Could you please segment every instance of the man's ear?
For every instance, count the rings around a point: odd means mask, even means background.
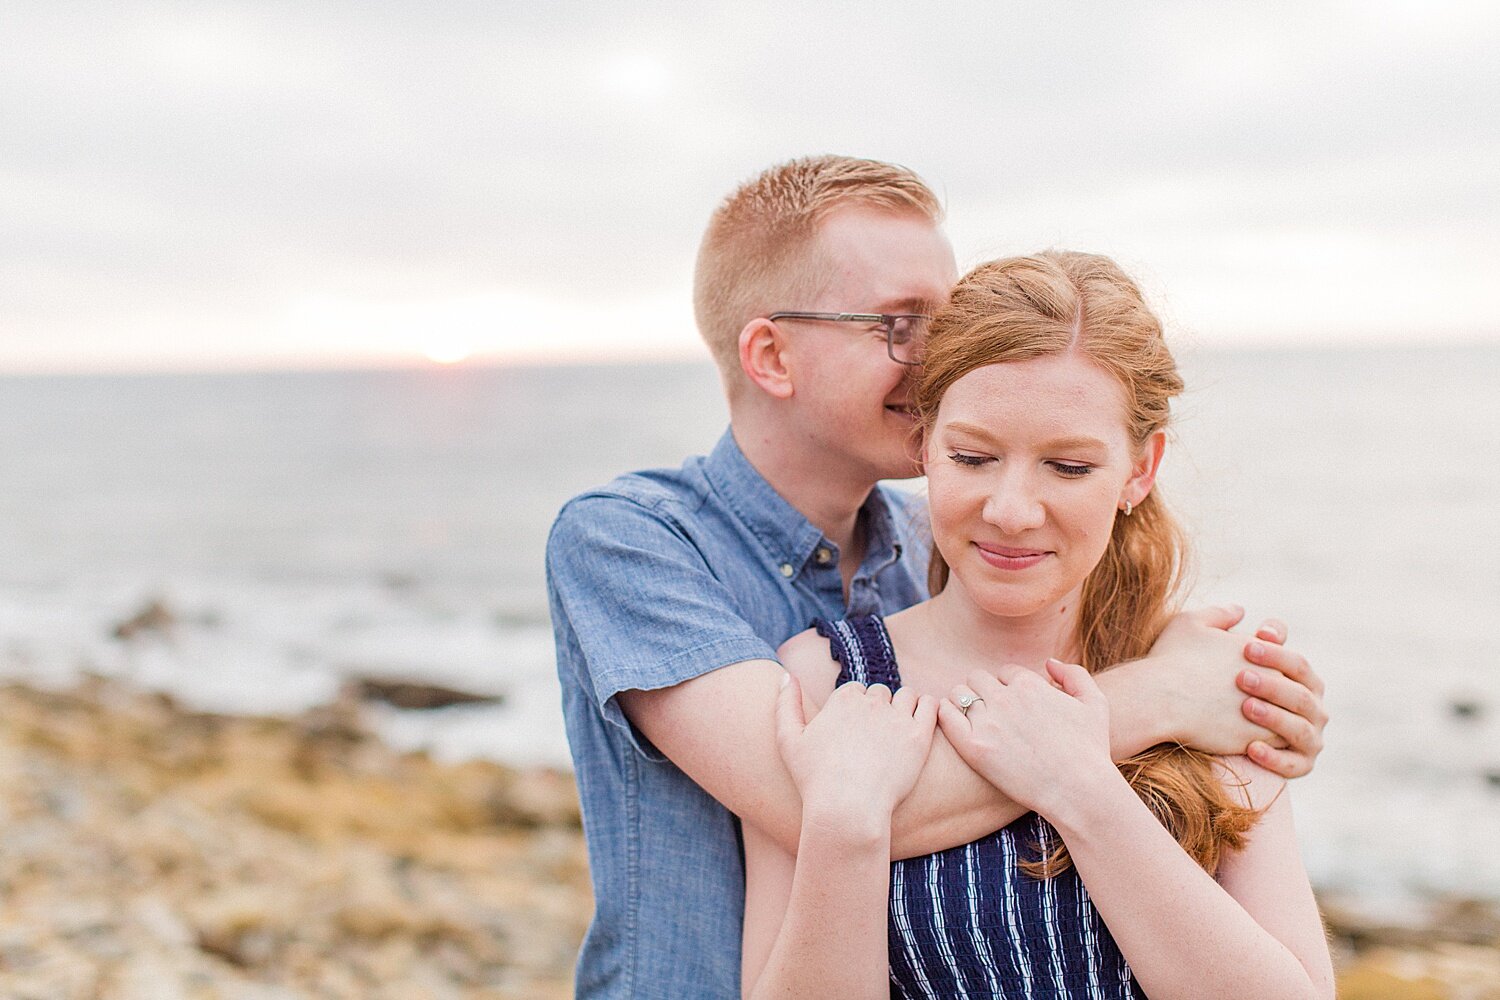
[[[749,381],[771,396],[780,399],[790,398],[794,392],[790,368],[786,354],[786,341],[784,333],[773,321],[763,318],[751,319],[742,330],[739,339],[739,358],[742,369]]]
[[[1131,478],[1126,482],[1121,495],[1121,501],[1128,501],[1133,507],[1138,506],[1150,492],[1153,487],[1165,450],[1166,435],[1164,431],[1158,431],[1150,435],[1142,447],[1133,468]]]

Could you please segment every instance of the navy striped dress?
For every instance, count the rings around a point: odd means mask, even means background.
[[[966,845],[892,864],[888,928],[892,998],[1020,998],[1024,1000],[1123,1000],[1144,997],[1074,868],[1042,881],[1019,869],[1018,862],[1042,858],[1055,847],[1057,834],[1043,818],[1030,812],[1002,830]],[[831,622],[819,619],[814,624],[819,634],[829,639],[833,656],[842,666],[838,682],[883,683],[895,691],[901,684],[890,641],[881,617],[872,615]]]

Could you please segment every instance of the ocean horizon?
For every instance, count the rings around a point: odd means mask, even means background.
[[[547,525],[566,498],[628,469],[674,465],[713,446],[727,419],[716,375],[706,362],[247,372],[0,376],[0,624],[0,675],[54,686],[91,672],[162,690],[204,710],[282,714],[328,701],[348,677],[411,678],[504,697],[504,703],[415,712],[382,710],[380,729],[396,746],[429,748],[436,756],[567,767],[541,565]],[[1500,474],[1482,457],[1500,449],[1500,345],[1179,351],[1189,390],[1180,403],[1161,486],[1197,540],[1195,602],[1238,601],[1254,616],[1279,615],[1329,686],[1328,746],[1313,776],[1292,785],[1306,859],[1319,888],[1371,901],[1462,894],[1500,899],[1500,875],[1486,855],[1500,833]],[[155,603],[172,624],[121,639],[115,628]]]

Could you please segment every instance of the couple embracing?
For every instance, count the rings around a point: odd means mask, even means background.
[[[723,379],[732,424],[711,453],[676,468],[626,475],[565,505],[548,540],[548,577],[564,709],[582,803],[596,907],[576,972],[579,997],[1332,997],[1332,976],[1322,927],[1295,844],[1285,780],[1308,772],[1322,744],[1322,685],[1275,620],[1237,636],[1238,609],[1176,610],[1185,541],[1153,488],[1180,379],[1158,323],[1132,281],[1103,256],[1055,251],[988,262],[959,279],[935,195],[909,170],[875,161],[818,156],[771,168],[734,192],[715,212],[699,252],[694,289],[697,321]],[[880,480],[927,475],[922,499],[880,485]]]

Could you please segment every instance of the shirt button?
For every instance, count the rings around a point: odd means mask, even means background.
[[[818,564],[825,565],[831,562],[833,557],[831,550],[826,547],[819,547],[815,552],[815,559]]]
[[[794,567],[789,563],[784,563],[780,565],[779,570],[782,576],[788,578],[792,577],[795,571]]]

